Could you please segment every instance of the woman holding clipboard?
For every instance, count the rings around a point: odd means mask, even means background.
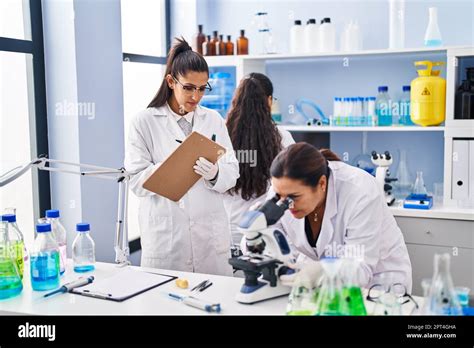
[[[199,103],[206,91],[212,89],[208,82],[209,70],[205,59],[198,53],[193,51],[184,39],[179,39],[169,52],[165,75],[158,92],[145,110],[136,115],[131,123],[125,160],[125,168],[131,173],[130,188],[140,198],[139,217],[142,251],[141,266],[183,271],[223,275],[232,275],[232,268],[228,262],[230,255],[230,229],[223,201],[224,193],[234,186],[239,175],[239,166],[223,119],[217,112],[200,106]],[[227,154],[214,164],[201,157],[195,164],[194,171],[202,177],[177,203],[143,188],[143,183],[180,144],[192,131],[196,131],[213,140],[227,149]]]

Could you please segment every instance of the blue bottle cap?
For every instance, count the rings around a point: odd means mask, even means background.
[[[1,221],[12,222],[10,223],[16,222],[16,215],[14,214],[4,214],[3,216],[2,214]]]
[[[60,216],[59,210],[47,210],[46,213],[46,217],[49,218],[59,218]]]
[[[90,231],[90,224],[88,223],[77,223],[76,226],[76,231],[79,232],[85,232]]]
[[[36,225],[36,231],[39,233],[46,232],[50,232],[51,230],[51,224],[49,223],[41,223]]]
[[[378,88],[378,92],[387,92],[388,90],[388,86],[379,86]]]
[[[412,88],[408,85],[404,86],[403,85],[402,89],[405,93],[405,91],[410,91],[411,89]]]
[[[374,101],[376,100],[376,97],[369,97],[369,100]]]
[[[362,99],[364,99],[364,101],[369,101],[370,99],[370,97],[366,97]]]

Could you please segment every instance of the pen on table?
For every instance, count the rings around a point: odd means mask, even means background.
[[[176,142],[180,143],[184,142],[183,141],[176,139],[175,138]]]
[[[173,299],[182,302],[187,305],[190,306],[203,310],[207,312],[215,312],[219,313],[221,310],[220,304],[218,303],[210,303],[200,299],[190,296],[183,296],[176,294],[172,293],[168,293],[168,296]]]
[[[213,134],[212,137],[212,141],[216,141],[216,134]]]
[[[209,283],[199,289],[200,293],[201,292],[205,290],[210,287],[210,286],[214,283],[210,282]]]
[[[56,290],[44,295],[44,297],[48,297],[53,295],[57,293],[63,293],[68,292],[75,288],[79,287],[92,283],[94,280],[94,276],[90,276],[86,278],[82,277],[72,282],[65,284]]]
[[[191,289],[191,292],[197,290],[198,290],[203,287],[207,285],[210,281],[209,280],[205,280],[203,281],[195,286],[195,287]]]

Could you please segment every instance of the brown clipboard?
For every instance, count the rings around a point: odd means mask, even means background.
[[[193,168],[199,157],[203,157],[215,164],[220,157],[225,154],[226,149],[220,145],[203,135],[197,132],[192,132],[174,152],[163,162],[161,166],[148,177],[143,184],[143,188],[176,202],[180,200],[188,191],[202,176],[195,173]]]

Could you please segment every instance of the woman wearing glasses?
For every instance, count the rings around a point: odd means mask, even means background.
[[[290,208],[275,226],[287,235],[290,242],[299,253],[298,259],[301,271],[293,275],[280,276],[283,283],[291,285],[295,278],[306,281],[316,281],[321,274],[322,270],[318,262],[310,262],[326,257],[352,257],[361,260],[358,266],[356,276],[361,286],[371,286],[379,275],[390,272],[394,284],[402,284],[410,293],[412,285],[412,273],[410,260],[403,236],[392,214],[388,208],[373,176],[362,170],[341,162],[335,154],[328,150],[319,150],[307,143],[296,143],[283,150],[274,160],[270,169],[272,185],[271,195],[277,194],[282,199],[290,198],[294,201]]]
[[[193,51],[185,40],[179,39],[169,53],[165,76],[157,93],[146,110],[136,115],[131,123],[125,160],[125,168],[133,174],[130,181],[131,190],[140,198],[139,221],[141,236],[142,253],[141,266],[224,275],[232,275],[232,269],[228,262],[230,255],[230,231],[223,203],[223,194],[234,186],[239,175],[239,167],[222,117],[216,112],[198,105],[205,92],[211,88],[208,83],[209,72],[207,63],[201,55]],[[192,131],[197,131],[227,148],[228,154],[214,164],[201,157],[194,166],[194,171],[202,177],[183,197],[179,202],[174,202],[147,190],[142,187],[144,181],[180,144]]]
[[[243,214],[256,204],[265,201],[270,182],[270,167],[273,160],[282,149],[295,143],[289,131],[278,129],[271,116],[271,108],[273,101],[273,86],[271,80],[262,73],[251,73],[241,81],[236,91],[232,102],[232,106],[227,116],[226,124],[235,151],[241,155],[239,159],[240,175],[234,188],[229,191],[225,199],[225,207],[229,217],[234,247],[238,248],[243,235],[237,228]]]

